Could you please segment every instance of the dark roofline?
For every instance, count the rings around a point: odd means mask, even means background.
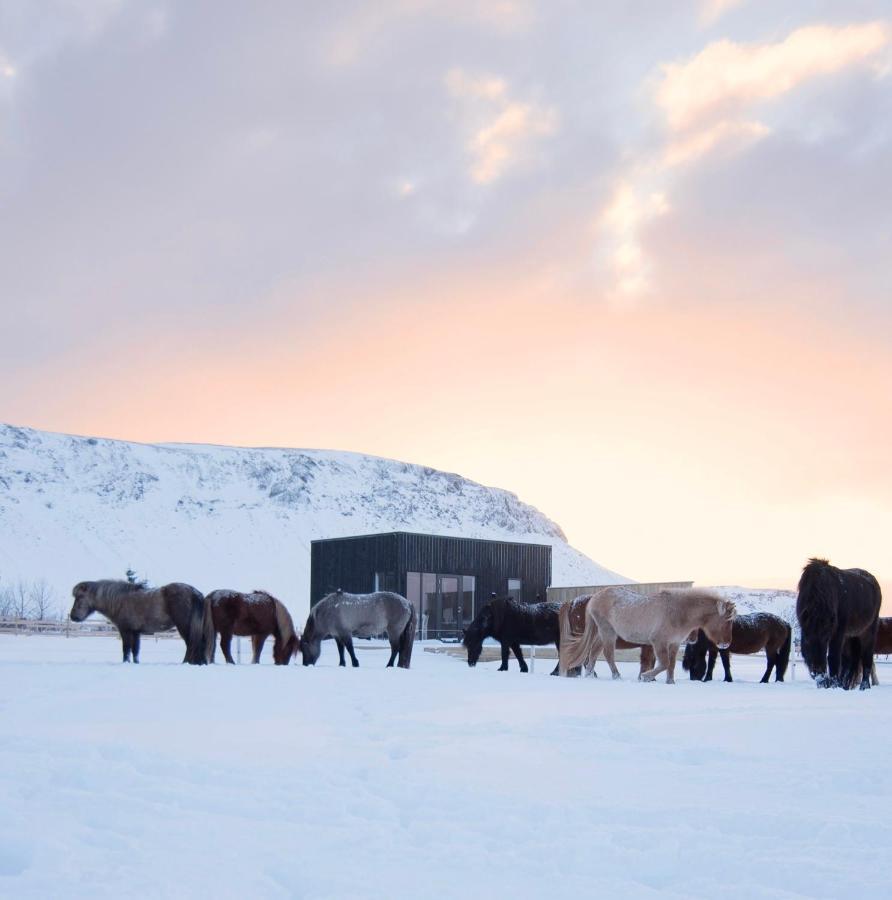
[[[340,537],[315,539],[310,542],[313,544],[337,541],[357,540],[385,536],[398,536],[402,535],[420,537],[481,543],[500,544],[507,544],[519,546],[553,549],[551,544],[544,544],[520,541],[511,541],[495,539],[464,537],[460,536],[402,531],[392,531]]]

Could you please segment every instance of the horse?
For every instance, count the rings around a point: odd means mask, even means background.
[[[875,577],[867,571],[859,569],[842,570],[831,565],[826,559],[811,558],[804,568],[799,582],[796,612],[801,630],[801,653],[810,673],[818,687],[853,687],[856,666],[861,667],[860,690],[869,689],[881,602],[881,589]],[[843,670],[843,647],[847,642],[846,666]]]
[[[467,651],[467,662],[470,667],[474,667],[480,658],[484,638],[493,637],[501,644],[501,664],[498,671],[507,671],[510,652],[514,653],[522,672],[528,672],[528,667],[522,652],[521,643],[544,645],[554,643],[559,651],[560,639],[558,616],[560,605],[557,601],[545,601],[534,603],[525,603],[509,597],[493,597],[483,606],[469,626],[464,631],[462,642]],[[558,670],[556,666],[552,674],[557,674]]]
[[[591,594],[579,596],[562,604],[559,614],[560,638],[564,645],[568,646],[574,636],[578,636],[583,633],[585,625],[585,614]],[[653,648],[650,644],[637,644],[628,642],[618,637],[616,643],[617,649],[631,649],[640,648],[640,659],[639,680],[644,672],[654,668],[655,658]],[[595,670],[595,660],[585,660],[584,664],[588,674],[597,677]],[[568,670],[565,674],[572,677],[578,676],[581,672],[582,665]]]
[[[674,668],[680,643],[694,639],[697,629],[701,628],[721,649],[729,646],[731,639],[731,622],[735,614],[735,605],[712,591],[698,588],[667,589],[653,595],[642,595],[630,587],[604,587],[591,595],[586,608],[583,634],[571,638],[560,658],[560,670],[563,674],[587,661],[595,662],[602,648],[614,679],[621,677],[615,663],[615,649],[618,638],[634,644],[651,643],[658,661],[654,668],[641,673],[640,680],[652,681],[663,671],[667,672],[667,683],[674,683]]]
[[[248,594],[225,589],[213,591],[206,596],[211,606],[215,631],[220,634],[220,646],[227,663],[234,663],[231,653],[232,635],[251,636],[253,652],[253,663],[259,663],[264,643],[271,634],[274,638],[273,657],[275,665],[287,665],[298,652],[301,640],[295,632],[292,618],[284,604],[267,592],[256,590]]]
[[[200,665],[213,662],[215,635],[210,606],[205,597],[194,587],[181,583],[171,583],[158,588],[151,588],[121,580],[81,581],[71,590],[74,600],[70,613],[71,621],[82,622],[94,611],[104,615],[119,629],[123,647],[123,662],[139,663],[140,635],[176,629],[187,645],[183,663]]]
[[[851,673],[845,687],[851,689],[855,683],[860,683],[862,676],[862,669],[861,662],[857,658],[857,649],[849,638],[843,645],[842,660],[842,671]],[[874,648],[874,656],[892,654],[892,617],[879,617],[876,640]],[[871,667],[870,678],[871,684],[875,686],[879,684],[875,660]]]
[[[682,661],[683,669],[689,672],[691,680],[711,681],[717,655],[721,656],[725,682],[732,682],[730,662],[730,653],[750,654],[765,650],[767,661],[767,668],[759,683],[768,683],[773,669],[776,682],[783,682],[789,659],[792,641],[792,630],[789,624],[776,615],[764,612],[757,612],[737,616],[732,623],[732,635],[730,647],[720,650],[699,628],[696,642],[687,644]]]
[[[315,665],[321,652],[321,640],[334,637],[338,649],[340,666],[345,666],[344,648],[349,652],[353,667],[359,666],[353,647],[352,637],[372,637],[386,632],[391,646],[391,654],[386,667],[392,667],[398,658],[397,667],[409,669],[410,665],[417,620],[415,608],[406,598],[396,593],[380,591],[368,594],[352,594],[339,590],[326,596],[310,610],[301,639],[301,648],[304,666]]]

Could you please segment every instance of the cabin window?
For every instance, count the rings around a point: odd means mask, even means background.
[[[522,581],[518,578],[507,578],[507,595],[512,598],[518,601],[522,600]]]

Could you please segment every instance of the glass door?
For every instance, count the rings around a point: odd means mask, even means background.
[[[460,632],[462,619],[461,606],[461,580],[459,576],[447,575],[440,575],[438,580],[439,596],[439,628],[443,637],[456,635]]]

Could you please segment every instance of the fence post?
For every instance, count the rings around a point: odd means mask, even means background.
[[[530,645],[530,665],[529,667],[530,673],[533,673],[535,669],[535,645]]]
[[[236,657],[237,663],[241,664],[241,637],[236,635]]]

